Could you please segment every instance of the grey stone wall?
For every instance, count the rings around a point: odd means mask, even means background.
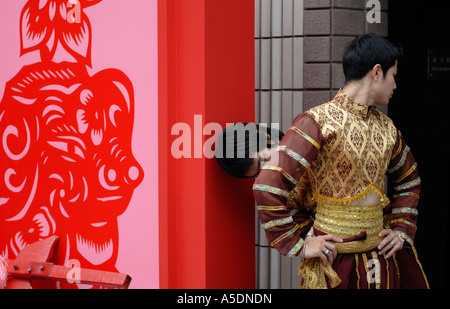
[[[333,97],[339,88],[343,88],[345,79],[342,68],[342,58],[345,47],[356,36],[372,32],[387,36],[388,26],[388,0],[380,0],[381,16],[381,23],[369,23],[366,17],[371,8],[366,8],[367,1],[363,0],[304,0],[304,74],[304,110],[310,108],[327,101]]]

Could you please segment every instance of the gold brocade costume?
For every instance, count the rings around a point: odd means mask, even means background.
[[[384,114],[376,110],[352,101],[341,90],[332,101],[307,111],[319,125],[324,141],[320,151],[311,166],[315,179],[316,187],[314,191],[326,196],[341,199],[348,198],[361,193],[372,183],[378,188],[383,189],[384,185],[386,172],[397,137],[397,131],[392,121]]]
[[[412,246],[416,229],[417,207],[420,190],[420,179],[414,159],[402,136],[390,118],[374,108],[362,105],[352,100],[341,89],[334,99],[298,115],[278,147],[278,156],[263,168],[253,187],[260,217],[268,239],[279,252],[290,257],[299,255],[304,246],[304,237],[313,225],[316,233],[331,234],[345,238],[344,243],[335,244],[339,253],[348,256],[341,259],[343,269],[357,267],[358,281],[339,277],[330,265],[324,267],[318,258],[303,262],[299,268],[303,288],[321,288],[341,286],[362,285],[367,284],[360,281],[360,271],[368,270],[367,259],[376,259],[386,267],[386,274],[377,274],[378,278],[392,278],[380,286],[397,286],[393,279],[396,267],[391,259],[378,258],[374,251],[381,240],[377,235],[387,225],[406,241],[407,245]],[[384,193],[386,173],[390,174],[395,194],[389,199]],[[356,255],[350,262],[349,253]],[[350,272],[341,274],[348,277]]]

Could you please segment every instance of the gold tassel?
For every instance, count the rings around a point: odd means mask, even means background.
[[[298,272],[301,277],[301,281],[300,286],[301,289],[327,289],[327,285],[326,278],[327,276],[331,288],[338,286],[342,281],[329,263],[325,266],[320,258],[315,258],[309,261],[305,261],[298,267]]]

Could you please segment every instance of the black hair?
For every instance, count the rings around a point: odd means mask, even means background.
[[[402,55],[402,49],[397,47],[385,38],[376,34],[370,33],[357,37],[346,46],[343,58],[343,66],[346,84],[347,83],[354,80],[361,80],[376,64],[380,64],[385,79],[388,70],[395,65],[395,61],[399,59]]]
[[[251,123],[239,123],[228,127],[220,132],[216,145],[215,154],[217,160],[224,170],[233,177],[242,178],[249,178],[245,174],[250,170],[256,153],[272,146],[271,141],[279,142],[285,134],[279,130],[274,128],[270,128]]]

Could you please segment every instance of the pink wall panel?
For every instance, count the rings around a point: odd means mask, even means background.
[[[94,0],[18,0],[0,1],[0,144],[0,254],[11,259],[26,245],[50,235],[58,235],[60,239],[55,256],[55,263],[65,264],[70,260],[78,261],[81,267],[129,273],[133,279],[130,288],[157,288],[159,284],[158,261],[158,199],[157,114],[157,0],[110,0],[106,1]],[[81,5],[80,15],[70,24],[67,20],[70,2]],[[62,283],[59,287],[77,287]]]

